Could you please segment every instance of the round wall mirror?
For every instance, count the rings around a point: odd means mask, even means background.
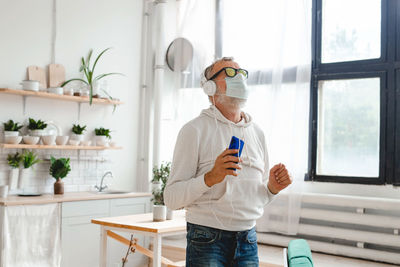
[[[166,57],[167,64],[169,68],[173,71],[179,71],[181,72],[186,70],[190,64],[193,58],[193,47],[192,45],[187,39],[183,38],[177,38],[173,41],[172,41],[167,50]]]

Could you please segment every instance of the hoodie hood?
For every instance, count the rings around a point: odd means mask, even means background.
[[[202,110],[201,115],[202,116],[207,116],[213,119],[216,118],[219,122],[233,126],[246,128],[250,126],[252,123],[252,117],[248,114],[242,111],[241,114],[242,120],[237,123],[235,123],[229,120],[220,112],[218,108],[217,108],[213,105],[212,105],[207,109]]]

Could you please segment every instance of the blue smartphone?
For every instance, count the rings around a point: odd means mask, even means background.
[[[229,149],[239,149],[239,152],[231,155],[234,155],[232,156],[240,157],[244,146],[244,141],[234,136],[232,136],[229,147]],[[227,169],[236,170],[235,168],[234,168],[229,168]]]

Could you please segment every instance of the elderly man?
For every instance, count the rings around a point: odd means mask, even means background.
[[[206,68],[202,75],[201,84],[212,105],[196,118],[184,125],[178,136],[174,153],[171,172],[164,194],[165,203],[170,209],[187,208],[187,235],[186,266],[258,266],[258,258],[257,239],[255,229],[256,220],[262,215],[264,206],[271,201],[278,192],[290,185],[292,181],[284,164],[278,164],[269,169],[267,149],[264,135],[261,129],[254,123],[249,115],[241,111],[249,93],[246,82],[248,73],[230,58],[222,58]],[[233,135],[243,141],[238,149],[227,149]]]

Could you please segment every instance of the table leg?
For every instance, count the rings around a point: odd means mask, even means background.
[[[100,258],[100,267],[106,267],[107,263],[107,232],[104,226],[101,226],[100,233]]]
[[[154,254],[153,263],[153,267],[161,267],[161,237],[160,235],[156,235],[153,240],[154,242]]]

